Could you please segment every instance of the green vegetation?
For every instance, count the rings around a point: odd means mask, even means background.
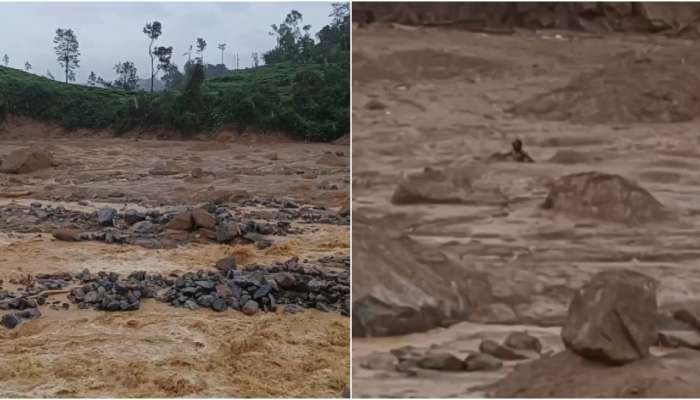
[[[61,83],[16,69],[0,67],[0,121],[9,114],[56,122],[69,129],[80,128],[109,128],[119,132],[140,128],[166,128],[188,133],[212,130],[230,124],[242,129],[254,128],[262,131],[277,130],[289,132],[308,140],[329,141],[349,132],[349,64],[299,64],[281,63],[235,72],[228,76],[198,83],[202,86],[195,91],[189,85],[182,89],[153,94]]]
[[[58,29],[54,40],[56,56],[65,76],[65,83],[56,82],[49,71],[46,78],[7,67],[0,67],[0,122],[9,115],[25,116],[58,123],[66,128],[112,129],[118,133],[136,129],[165,128],[187,133],[209,131],[232,125],[242,131],[251,128],[265,132],[273,130],[289,132],[307,140],[330,141],[350,131],[350,20],[349,3],[335,3],[332,7],[332,22],[320,30],[314,40],[310,25],[302,25],[303,16],[293,9],[280,25],[272,25],[272,35],[276,36],[276,47],[262,55],[267,65],[259,66],[259,53],[252,53],[253,68],[241,70],[229,70],[223,63],[226,44],[219,44],[222,64],[214,65],[204,63],[205,38],[197,38],[194,48],[196,57],[192,60],[193,45],[185,55],[189,56],[182,73],[171,62],[173,47],[153,47],[163,32],[159,21],[148,22],[143,29],[149,40],[148,52],[151,64],[150,93],[136,91],[139,80],[134,62],[126,60],[115,65],[116,80],[108,81],[91,72],[85,86],[67,83],[75,80],[75,71],[79,66],[80,51],[77,38],[71,29]],[[164,72],[161,78],[167,90],[154,94],[154,82],[158,71]],[[6,66],[9,60],[5,55]]]

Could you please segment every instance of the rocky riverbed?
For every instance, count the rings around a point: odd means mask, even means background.
[[[341,396],[349,381],[349,217],[347,202],[349,175],[348,145],[308,145],[272,138],[262,140],[249,137],[184,141],[143,138],[76,137],[30,121],[11,120],[0,130],[0,158],[25,148],[51,152],[51,160],[38,170],[0,173],[0,339],[5,344],[0,351],[0,396],[140,397],[218,396]]]

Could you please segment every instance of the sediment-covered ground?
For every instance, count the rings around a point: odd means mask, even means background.
[[[700,162],[697,133],[698,99],[694,93],[699,62],[697,41],[636,34],[593,34],[551,30],[490,34],[413,26],[372,24],[353,30],[353,333],[353,342],[354,396],[482,396],[524,360],[505,361],[500,369],[475,372],[449,372],[420,368],[398,368],[402,346],[414,346],[412,352],[443,351],[463,357],[478,350],[483,338],[502,342],[509,333],[526,331],[542,341],[544,355],[563,350],[559,332],[574,292],[598,271],[626,267],[658,279],[659,329],[677,329],[696,340],[690,328],[668,322],[667,316],[679,308],[700,311],[700,251],[696,238],[700,229],[697,204],[700,182],[694,172]],[[491,154],[507,152],[516,137],[536,163],[496,162]],[[535,395],[631,395],[619,388],[623,381],[606,382],[605,390],[572,392],[523,391]],[[641,377],[633,395],[660,395],[664,388],[646,386]],[[606,374],[604,367],[593,372],[581,369],[589,383]],[[518,386],[510,382],[512,391],[494,392],[513,396]],[[685,357],[683,363],[696,363],[697,358]],[[667,350],[654,347],[654,355]]]
[[[43,124],[13,120],[0,130],[0,159],[23,147],[51,151],[54,165],[31,173],[0,173],[0,270],[0,315],[21,314],[28,305],[15,299],[42,297],[39,318],[22,318],[13,330],[0,325],[0,395],[14,397],[211,397],[280,396],[337,397],[349,383],[349,320],[341,300],[349,291],[349,218],[346,205],[349,183],[349,145],[307,144],[279,139],[222,135],[216,140],[156,140],[152,138],[70,137]],[[152,292],[139,286],[143,276],[170,283]],[[277,287],[275,272],[293,281]],[[85,297],[94,288],[101,301],[88,302]],[[229,265],[216,262],[233,256],[236,270]],[[254,301],[260,309],[244,308],[242,302]],[[187,224],[178,226],[173,220],[179,218]],[[109,272],[120,275],[112,281]]]

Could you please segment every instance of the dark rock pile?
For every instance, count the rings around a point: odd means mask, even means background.
[[[349,316],[349,301],[350,293],[349,270],[341,271],[322,269],[301,264],[296,258],[270,266],[252,265],[239,272],[228,257],[216,264],[220,272],[209,272],[187,273],[176,279],[173,285],[159,298],[177,307],[184,307],[195,309],[200,307],[211,308],[216,311],[223,311],[229,309],[240,310],[247,314],[255,314],[258,310],[267,311],[276,311],[278,305],[282,304],[287,305],[284,311],[293,313],[303,308],[314,308],[324,311],[336,311],[345,316]]]
[[[129,311],[138,310],[143,299],[153,298],[177,307],[184,307],[189,309],[210,308],[215,311],[237,310],[251,316],[259,312],[274,312],[283,306],[285,313],[295,314],[309,307],[328,312],[337,312],[349,317],[350,307],[350,284],[349,257],[326,257],[319,260],[319,265],[302,264],[296,257],[270,266],[252,265],[238,271],[234,258],[228,257],[216,263],[216,271],[189,272],[181,275],[148,274],[143,271],[133,272],[126,276],[111,272],[102,271],[94,274],[87,270],[74,274],[39,275],[23,288],[13,293],[0,289],[0,310],[15,310],[20,311],[3,317],[2,324],[11,329],[24,319],[36,318],[41,315],[38,308],[46,304],[51,292],[68,292],[68,300],[82,309],[91,308],[104,311]],[[51,304],[52,308],[69,308],[69,304],[56,301]]]
[[[120,244],[126,243],[139,245],[150,248],[168,248],[192,241],[253,244],[262,249],[271,246],[272,242],[267,236],[281,236],[300,233],[299,228],[292,227],[292,222],[326,224],[349,225],[349,215],[340,215],[324,208],[302,207],[291,201],[265,200],[249,200],[234,207],[218,204],[209,204],[199,208],[186,208],[168,211],[153,210],[141,211],[130,209],[123,212],[107,207],[88,213],[34,203],[29,208],[13,204],[0,207],[0,230],[13,231],[22,233],[51,231],[56,239],[64,241],[78,241],[89,240]]]
[[[113,273],[100,272],[94,276],[87,269],[75,276],[83,285],[72,289],[68,297],[71,302],[77,303],[79,308],[93,308],[106,311],[130,311],[139,309],[141,299],[156,297],[159,290],[173,284],[173,280],[164,278],[158,274],[149,276],[143,271],[131,273],[125,279],[121,279],[119,274]]]

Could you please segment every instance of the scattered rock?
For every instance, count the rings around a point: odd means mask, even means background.
[[[244,305],[242,309],[243,313],[250,316],[254,315],[259,311],[259,307],[258,303],[253,300],[248,300]]]
[[[293,274],[286,272],[280,272],[273,275],[273,278],[279,288],[286,289],[293,289],[297,284],[296,279]]]
[[[481,353],[471,353],[464,361],[464,366],[467,371],[491,371],[500,369],[503,365],[503,362],[497,358],[489,354]]]
[[[504,346],[492,340],[487,339],[482,341],[479,347],[479,351],[486,354],[490,355],[502,360],[522,360],[528,357]]]
[[[302,313],[304,310],[304,308],[296,304],[289,304],[285,306],[284,311],[285,314],[293,314]]]
[[[223,311],[227,308],[227,304],[225,300],[220,298],[216,298],[211,304],[211,308],[215,311],[219,312]]]
[[[5,328],[9,329],[13,329],[18,325],[20,324],[21,320],[22,319],[18,318],[15,314],[5,314],[0,320],[0,324],[4,326]]]
[[[157,229],[156,225],[149,221],[142,221],[133,224],[130,229],[133,232],[141,235],[145,235],[155,233]]]
[[[16,317],[27,320],[31,320],[39,318],[42,315],[38,308],[29,308],[16,313],[15,314]]]
[[[191,211],[186,211],[178,214],[166,224],[165,229],[180,231],[191,231],[194,227],[194,222]]]
[[[539,354],[542,350],[542,345],[539,339],[531,335],[526,332],[513,332],[509,334],[504,343],[508,347],[519,350],[529,350],[537,352]]]
[[[66,241],[73,242],[81,240],[81,234],[79,231],[70,229],[59,229],[61,230],[54,231],[52,236],[58,240],[62,241]]]
[[[567,319],[561,333],[562,338],[567,348],[582,356],[598,362],[615,365],[626,364],[648,356],[650,347],[657,339],[655,327],[657,308],[656,293],[658,282],[648,276],[628,270],[611,270],[598,273],[576,293],[570,305]]]
[[[223,222],[216,227],[216,240],[220,243],[227,243],[240,236],[241,234],[240,230],[237,224],[232,222]]]
[[[425,369],[430,369],[446,371],[460,371],[464,369],[463,362],[455,356],[449,353],[428,353],[418,361],[418,366]]]
[[[125,222],[130,226],[142,221],[146,220],[146,215],[143,213],[136,210],[131,209],[126,211],[125,216]]]
[[[214,230],[216,229],[216,225],[217,223],[215,218],[204,209],[199,208],[192,210],[191,214],[195,225],[197,227]]]
[[[98,224],[101,226],[110,227],[114,225],[113,222],[117,215],[117,211],[112,208],[105,207],[98,210],[97,215]]]
[[[217,261],[215,265],[217,269],[223,272],[226,272],[232,270],[236,270],[236,262],[235,257],[231,256],[228,256]]]

